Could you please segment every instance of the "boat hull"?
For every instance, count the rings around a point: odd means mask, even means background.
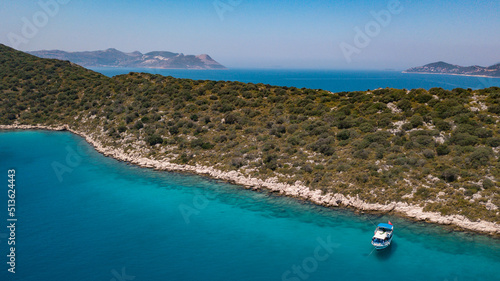
[[[389,244],[385,245],[378,246],[374,245],[375,249],[377,250],[381,250],[385,249],[391,245]]]
[[[372,244],[375,248],[377,250],[381,250],[385,249],[391,245],[392,241],[392,236],[389,241],[386,243],[373,243],[372,241]]]

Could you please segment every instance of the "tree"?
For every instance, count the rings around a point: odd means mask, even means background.
[[[163,141],[162,137],[156,134],[152,134],[154,135],[151,135],[146,138],[146,142],[151,146],[155,146],[154,145],[163,143]]]

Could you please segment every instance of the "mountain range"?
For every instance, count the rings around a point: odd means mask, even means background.
[[[422,66],[418,67],[413,67],[403,72],[408,73],[424,73],[441,74],[462,75],[479,76],[496,77],[500,77],[500,63],[488,67],[476,66],[478,65],[464,67],[464,66],[455,65],[440,61]]]
[[[165,51],[155,51],[143,54],[137,51],[130,53],[125,53],[115,49],[111,48],[106,50],[78,52],[67,52],[59,50],[46,50],[27,52],[41,58],[46,58],[64,60],[86,67],[121,67],[144,68],[179,69],[225,69],[225,67],[214,60],[208,54],[196,55],[185,55],[181,53],[176,53]]]

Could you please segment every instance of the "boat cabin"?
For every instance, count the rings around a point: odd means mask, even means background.
[[[380,223],[377,227],[375,231],[375,233],[372,239],[373,242],[378,243],[384,243],[388,241],[392,236],[393,226],[389,224],[384,223]]]

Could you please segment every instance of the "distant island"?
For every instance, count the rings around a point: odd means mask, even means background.
[[[476,66],[478,65],[463,67],[464,66],[455,65],[440,61],[422,66],[418,67],[414,67],[402,72],[405,73],[416,73],[437,74],[460,75],[472,76],[495,77],[500,77],[500,63],[488,67]]]
[[[181,53],[176,53],[165,51],[156,51],[143,54],[137,51],[130,53],[125,53],[115,49],[111,48],[106,50],[79,52],[67,52],[59,50],[51,50],[33,51],[28,53],[38,57],[43,58],[66,60],[85,67],[119,67],[142,68],[177,69],[226,69],[225,67],[214,60],[207,54],[197,55],[185,55]]]

